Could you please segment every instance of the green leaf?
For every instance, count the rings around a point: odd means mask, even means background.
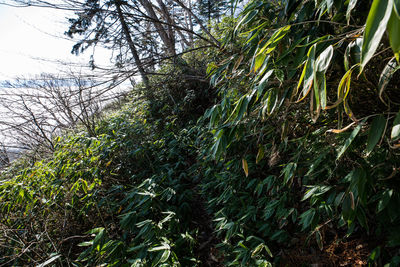
[[[387,64],[381,73],[378,85],[379,93],[379,98],[380,98],[382,102],[386,104],[386,102],[383,98],[383,93],[385,90],[395,72],[400,68],[397,63],[395,59],[396,58],[392,58]]]
[[[315,69],[318,72],[326,72],[326,71],[328,68],[333,55],[333,52],[334,50],[332,45],[331,45],[323,51],[318,57],[315,63],[316,66]]]
[[[57,254],[55,255],[41,264],[37,265],[37,267],[42,267],[46,266],[50,264],[62,256],[59,254]]]
[[[356,126],[356,127],[352,132],[339,151],[338,156],[337,154],[337,159],[338,161],[345,152],[350,145],[358,134],[362,127],[363,123],[361,123]]]
[[[321,251],[323,250],[323,242],[321,232],[320,234],[319,230],[316,230],[315,233],[316,241],[318,246]]]
[[[263,64],[267,55],[265,54],[260,54],[255,57],[254,68],[254,72],[258,72],[257,71]]]
[[[396,58],[397,62],[400,62],[400,16],[397,15],[394,7],[388,23],[387,29],[389,34],[389,41],[392,49]]]
[[[391,198],[393,194],[393,190],[386,189],[382,195],[382,196],[379,202],[378,201],[377,211],[378,213],[385,209],[386,206],[388,205]]]
[[[375,248],[371,253],[369,257],[369,260],[374,262],[375,261],[379,258],[381,250],[381,247],[379,246]]]
[[[368,62],[373,56],[378,46],[385,31],[392,12],[393,0],[374,0],[371,7],[368,15],[363,37],[363,42],[361,62],[361,66],[360,73],[363,69]]]
[[[160,261],[162,263],[166,262],[168,259],[170,255],[171,251],[168,249],[169,250],[165,250],[162,255]]]
[[[391,139],[395,141],[395,140],[399,139],[400,135],[400,111],[399,111],[396,116],[395,120],[394,120],[392,129],[391,134]]]
[[[370,128],[367,144],[367,155],[369,155],[377,144],[381,138],[384,133],[386,122],[385,117],[382,115],[378,115],[380,116],[375,117]]]
[[[265,54],[267,54],[271,53],[274,49],[275,45],[285,36],[290,29],[291,26],[289,25],[282,27],[275,31],[274,33],[262,48],[258,51],[256,56],[257,56],[265,52]],[[266,51],[265,50],[272,45],[272,48],[271,48]]]
[[[394,0],[394,9],[396,13],[397,16],[400,17],[400,0]]]
[[[314,209],[310,209],[304,212],[304,213],[300,215],[300,224],[302,224],[302,231],[309,227],[313,221],[316,214],[316,211]]]
[[[264,146],[260,146],[256,157],[256,164],[258,164],[263,158],[265,153]]]
[[[262,116],[264,117],[267,115],[271,115],[274,111],[277,106],[278,101],[277,90],[273,88],[267,92],[267,98],[264,104],[262,111]]]
[[[357,2],[357,0],[350,0],[348,6],[346,13],[346,15],[347,23],[349,24],[351,12],[354,8]]]
[[[283,172],[284,176],[284,184],[286,184],[290,181],[291,181],[293,177],[297,167],[297,164],[292,162],[288,164],[287,164],[285,168],[284,168],[282,172]]]
[[[149,252],[151,252],[163,250],[169,250],[170,248],[170,246],[169,245],[164,243],[163,245],[151,248],[148,249]]]
[[[273,73],[274,72],[273,70],[269,70],[263,77],[259,83],[260,86],[263,86],[268,80]]]

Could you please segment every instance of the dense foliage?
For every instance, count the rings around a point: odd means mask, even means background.
[[[396,210],[400,204],[398,139],[400,118],[397,92],[399,88],[399,1],[389,0],[360,1],[308,0],[266,1],[255,0],[248,3],[238,18],[226,17],[210,31],[224,44],[221,49],[197,50],[160,67],[158,74],[149,80],[150,87],[136,86],[135,93],[151,89],[151,96],[144,92],[145,98],[132,97],[126,105],[102,118],[91,135],[78,129],[55,140],[55,153],[41,161],[30,162],[22,158],[1,173],[0,194],[0,264],[5,265],[139,266],[256,266],[313,264],[317,263],[328,266],[369,264],[395,266],[400,263],[400,213]],[[211,84],[205,78],[206,65]]]

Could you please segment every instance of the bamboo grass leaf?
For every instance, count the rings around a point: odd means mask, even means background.
[[[386,122],[385,117],[382,115],[378,115],[380,116],[375,117],[373,121],[369,132],[367,144],[367,155],[369,155],[377,144],[381,138],[384,133]]]
[[[400,62],[400,16],[397,15],[394,7],[388,23],[387,30],[388,30],[389,38],[390,45],[394,53],[397,62]]]
[[[360,74],[365,66],[373,56],[375,52],[378,47],[382,37],[385,31],[390,17],[392,12],[393,6],[393,0],[374,0],[368,15],[363,37],[363,42]]]
[[[339,160],[346,151],[353,141],[358,134],[362,127],[363,123],[361,123],[357,125],[348,138],[345,142],[343,146],[341,147],[337,156],[337,160]]]

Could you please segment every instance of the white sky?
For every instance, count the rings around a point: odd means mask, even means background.
[[[59,10],[33,7],[21,8],[10,7],[0,4],[0,81],[5,79],[9,80],[16,76],[26,76],[38,74],[45,72],[56,72],[57,65],[48,62],[58,60],[77,63],[88,64],[90,53],[90,49],[83,55],[77,56],[70,54],[74,42],[70,40],[63,34],[68,28],[68,24],[67,17],[74,17],[73,13]],[[110,53],[107,51],[96,49],[96,64],[100,57],[102,65],[108,63]],[[44,61],[37,59],[45,59]]]

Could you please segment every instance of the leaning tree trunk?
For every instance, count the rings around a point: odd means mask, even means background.
[[[149,18],[152,20],[156,29],[158,34],[160,35],[161,39],[165,45],[169,54],[169,55],[173,56],[176,54],[175,47],[174,36],[169,36],[165,29],[164,28],[156,14],[150,1],[146,0],[140,0],[140,2],[146,10]]]
[[[120,22],[127,42],[130,50],[134,59],[135,63],[137,66],[142,79],[145,86],[147,90],[150,90],[149,81],[148,77],[147,76],[142,63],[139,57],[137,50],[133,41],[128,27],[122,12],[121,7],[121,3],[118,1],[116,1],[115,4],[117,11],[119,22]]]

